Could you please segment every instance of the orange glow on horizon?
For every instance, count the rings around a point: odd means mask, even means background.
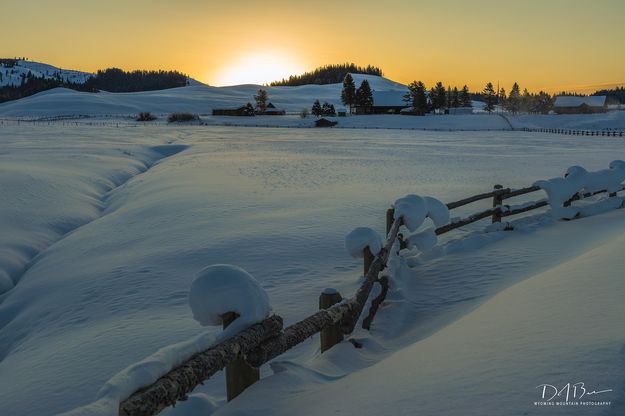
[[[29,16],[28,31],[20,19],[7,19],[5,33],[19,33],[19,41],[4,42],[0,54],[5,57],[21,56],[66,68],[89,71],[115,66],[125,69],[176,69],[212,86],[238,83],[266,83],[329,64],[348,62],[382,67],[387,78],[404,83],[422,79],[428,87],[439,81],[452,87],[467,84],[472,91],[480,91],[489,80],[509,90],[514,81],[531,91],[557,92],[563,89],[587,92],[598,86],[625,84],[625,55],[621,53],[625,30],[622,19],[625,14],[625,2],[618,0],[550,0],[526,0],[522,2],[509,0],[443,1],[390,0],[382,3],[368,0],[347,0],[325,8],[284,0],[272,0],[261,4],[246,0],[230,4],[191,0],[181,0],[174,3],[148,0],[95,2],[78,0],[40,0],[35,4],[18,0],[3,0],[3,15]]]

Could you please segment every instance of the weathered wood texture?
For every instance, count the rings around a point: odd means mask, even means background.
[[[494,185],[494,192],[492,208],[497,208],[501,206],[503,202],[503,193],[496,191],[501,191],[504,187],[501,185]],[[493,213],[491,223],[501,222],[501,213],[501,209],[496,209]]]
[[[543,207],[549,205],[548,201],[546,200],[542,200],[533,204],[519,208],[513,209],[509,209],[505,211],[502,212],[501,216],[504,217],[515,215],[525,212]]]
[[[446,204],[448,209],[452,209],[460,207],[480,200],[489,199],[494,197],[498,195],[505,199],[533,192],[540,190],[539,186],[531,186],[529,187],[513,190],[510,188],[499,188],[487,193],[484,193],[469,197],[463,199],[458,201],[451,202]]]
[[[502,194],[502,199],[506,199],[525,194],[537,191],[539,191],[541,188],[537,186],[529,186],[531,187],[527,187],[515,190],[509,190],[509,192],[504,192],[503,196]]]
[[[464,219],[438,227],[435,231],[436,234],[439,235],[443,234],[452,230],[472,223],[491,216],[499,208],[493,208],[471,215]]]
[[[386,234],[388,235],[391,230],[394,220],[394,208],[388,208],[386,212]]]
[[[277,335],[281,331],[283,324],[282,318],[274,315],[203,352],[196,354],[180,366],[172,370],[149,386],[139,390],[120,403],[119,416],[145,416],[157,414],[165,408],[172,405],[179,400],[184,400],[191,391],[197,386],[230,363],[241,354],[246,354],[262,342]]]
[[[369,312],[367,316],[363,320],[362,327],[367,330],[370,330],[371,325],[377,311],[386,297],[389,289],[389,282],[387,277],[383,276],[377,281],[381,288],[381,292],[376,298],[372,300]]]
[[[451,202],[446,204],[449,209],[453,209],[481,200],[488,199],[492,198],[495,194],[502,192],[500,191],[491,191],[491,192],[479,194],[474,196],[468,197],[458,201]],[[505,188],[508,189],[510,188]]]
[[[251,366],[246,363],[243,357],[240,355],[226,366],[225,370],[227,401],[230,401],[242,393],[245,389],[253,384],[260,379],[260,370]],[[222,315],[223,327],[225,330],[239,315],[233,311]]]
[[[367,274],[373,261],[375,257],[372,253],[369,247],[367,245],[363,251],[363,275]]]
[[[333,325],[329,325],[321,329],[320,334],[320,349],[322,353],[339,343],[343,340],[343,335],[339,323]],[[342,297],[338,291],[326,291],[322,292],[319,298],[319,310],[325,310],[342,301]]]

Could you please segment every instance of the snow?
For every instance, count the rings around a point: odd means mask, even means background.
[[[552,208],[559,208],[567,201],[581,190],[585,183],[586,177],[586,173],[585,169],[576,166],[572,168],[569,168],[565,177],[558,177],[546,180],[542,180],[536,181],[533,185],[541,188],[547,193],[549,202]]]
[[[364,255],[363,250],[368,247],[370,251],[374,256],[378,255],[383,245],[382,239],[376,231],[367,227],[358,227],[350,232],[345,238],[345,246],[351,257],[358,258],[362,258]]]
[[[124,392],[193,350],[172,350],[171,358],[161,358],[163,349],[202,338],[205,346],[222,333],[220,328],[203,328],[191,317],[187,292],[198,272],[208,264],[233,263],[251,273],[271,298],[273,308],[289,325],[317,311],[319,293],[329,286],[348,296],[356,292],[363,263],[345,254],[343,237],[356,227],[368,226],[383,234],[385,209],[401,194],[432,195],[447,202],[492,189],[493,182],[517,189],[580,164],[588,171],[599,171],[625,152],[625,142],[614,138],[499,131],[466,132],[389,130],[235,128],[216,126],[109,127],[59,124],[0,124],[0,252],[4,256],[0,268],[16,285],[0,297],[0,399],[3,414],[49,415],[69,411]],[[225,404],[223,374],[218,374],[191,394],[193,399],[163,414],[193,414],[197,408],[224,414],[313,414],[327,404],[339,413],[380,413],[423,408],[423,414],[461,414],[473,411],[469,393],[510,415],[512,405],[533,414],[535,408],[519,401],[536,397],[534,387],[562,371],[560,382],[570,377],[613,390],[610,400],[622,399],[623,369],[618,351],[622,344],[621,323],[612,320],[622,317],[622,252],[625,215],[621,197],[573,203],[581,218],[566,222],[556,221],[540,210],[509,219],[514,231],[486,231],[486,220],[444,235],[428,253],[405,250],[391,261],[389,296],[376,315],[371,333],[358,328],[352,336],[364,345],[358,351],[347,341],[320,355],[316,336],[261,369],[263,379],[232,402]],[[490,207],[490,200],[453,210],[455,217]],[[388,120],[447,118],[396,116]],[[529,283],[530,292],[507,291]],[[333,387],[343,391],[341,398],[330,394]],[[473,119],[498,119],[502,117],[474,115]],[[527,202],[520,196],[510,204]]]
[[[435,198],[426,196],[426,197],[411,194],[404,197],[397,199],[393,205],[394,209],[394,219],[403,218],[404,224],[410,231],[414,232],[422,225],[426,218],[430,218],[437,228],[450,222],[450,216],[449,211],[446,204]]]
[[[427,214],[428,218],[432,219],[433,222],[436,227],[440,227],[444,225],[449,223],[450,219],[450,214],[446,204],[439,200],[433,197],[425,196],[424,199],[426,203],[428,213]]]
[[[18,86],[21,84],[23,75],[27,75],[29,72],[36,77],[43,77],[47,79],[51,79],[59,76],[63,81],[81,84],[94,74],[79,71],[63,69],[43,63],[21,60],[17,60],[16,66],[10,67],[6,67],[0,64],[0,87],[5,86]]]
[[[195,354],[205,350],[219,342],[235,334],[241,328],[235,327],[224,330],[219,336],[206,333],[199,335],[192,339],[164,347],[160,349],[148,357],[122,370],[105,383],[98,392],[93,402],[62,414],[68,416],[78,416],[82,415],[99,416],[114,416],[118,414],[120,402],[137,390],[150,384]]]
[[[556,97],[554,104],[555,107],[577,107],[584,104],[593,107],[600,107],[605,106],[606,96],[588,96],[584,97],[572,96],[567,96],[561,95]]]
[[[397,220],[401,218],[403,219],[403,224],[411,231],[416,231],[424,221],[428,213],[428,208],[424,199],[418,195],[410,194],[404,197],[397,199],[393,205],[394,211],[394,219]]]
[[[107,92],[91,93],[62,88],[57,88],[39,93],[23,99],[0,104],[0,117],[43,117],[73,115],[81,115],[100,116],[104,115],[129,116],[146,111],[162,116],[174,112],[187,112],[208,115],[216,108],[237,108],[249,102],[254,102],[253,97],[259,89],[266,89],[272,103],[278,108],[297,114],[304,108],[310,109],[315,99],[332,104],[336,107],[342,106],[340,99],[342,84],[318,85],[307,85],[295,87],[269,87],[252,84],[223,87],[213,87],[198,83],[184,87],[155,91],[124,93],[111,93]],[[362,75],[354,78],[369,81],[372,88],[381,91],[396,91],[400,88],[406,89],[406,87],[385,78],[367,75]],[[232,117],[228,117],[229,122],[233,121]],[[261,117],[249,117],[256,120]],[[275,117],[268,117],[271,121]]]
[[[419,251],[423,252],[427,252],[432,250],[437,243],[437,236],[435,232],[435,228],[430,227],[420,232],[411,235],[407,238],[408,248],[416,247]]]
[[[189,294],[189,303],[195,320],[204,326],[217,325],[222,325],[223,321],[222,316],[230,312],[234,312],[239,315],[232,324],[237,326],[239,331],[263,320],[268,316],[271,310],[268,297],[266,293],[255,279],[247,272],[236,266],[219,264],[206,267],[200,271],[196,279],[192,282]]]
[[[577,194],[587,192],[592,193],[604,190],[611,192],[616,192],[621,189],[622,184],[625,180],[625,162],[620,160],[616,160],[609,163],[609,169],[604,169],[597,171],[588,172],[585,168],[576,165],[568,168],[563,178],[559,177],[546,180],[535,181],[534,185],[538,186],[546,192],[548,196],[550,205],[553,211],[553,215],[559,218],[571,219],[578,215],[579,211],[575,208],[562,206],[564,203]]]
[[[365,345],[358,351],[346,342],[303,366],[287,361],[275,363],[275,374],[250,389],[243,400],[233,401],[216,413],[246,415],[267,413],[272,415],[365,414],[395,415],[400,414],[448,415],[521,414],[593,415],[622,414],[624,381],[622,317],[625,312],[625,282],[616,270],[625,270],[625,261],[622,252],[625,236],[621,233],[604,233],[594,245],[546,270],[532,273],[516,284],[503,290],[449,324],[440,323],[441,329],[371,365],[370,360],[388,346],[383,329],[374,330],[374,335],[360,340]],[[582,381],[590,391],[609,391],[569,402],[610,401],[611,405],[579,405],[541,407],[534,404],[541,401],[542,383],[562,387]],[[430,283],[426,274],[409,285],[426,290]],[[593,224],[580,222],[566,223],[579,231],[590,230]],[[623,227],[623,214],[610,215],[608,222]],[[403,307],[394,295],[386,314]],[[280,397],[279,401],[267,399],[268,395]],[[541,236],[533,235],[534,242]]]
[[[403,91],[372,91],[373,100],[374,106],[404,107],[409,105],[404,99],[404,95],[408,93],[407,88]]]

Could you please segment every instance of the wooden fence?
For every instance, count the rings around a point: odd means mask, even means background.
[[[558,134],[573,135],[597,136],[620,137],[624,137],[624,131],[615,129],[593,130],[564,129],[549,128],[520,128],[516,131],[537,132]]]
[[[368,248],[364,248],[364,281],[352,297],[345,299],[336,291],[326,290],[320,295],[318,312],[285,328],[281,317],[274,315],[223,342],[197,354],[150,385],[140,389],[120,403],[119,415],[128,416],[153,415],[185,398],[197,386],[217,372],[226,369],[227,396],[229,401],[259,379],[259,367],[320,332],[321,352],[325,351],[343,340],[344,336],[352,333],[360,318],[375,284],[381,285],[380,294],[372,300],[367,315],[362,321],[362,327],[368,330],[380,305],[384,300],[389,287],[388,278],[378,276],[386,266],[392,249],[399,250],[407,246],[400,231],[403,219],[394,220],[394,211],[392,207],[386,211],[386,238],[384,246],[375,257]],[[514,207],[503,204],[506,199],[539,191],[540,187],[534,186],[517,189],[506,188],[496,184],[492,191],[476,195],[446,204],[452,210],[481,200],[492,199],[492,207],[436,228],[436,234],[440,235],[488,217],[492,223],[500,222],[504,218],[548,206],[546,198]],[[563,205],[568,206],[573,201],[608,191],[601,191],[576,195]],[[237,318],[234,313],[223,315],[224,327]],[[349,340],[358,348],[359,344],[353,340]],[[611,193],[609,197],[615,197],[617,193]]]

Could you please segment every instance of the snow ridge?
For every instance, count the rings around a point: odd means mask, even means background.
[[[145,164],[143,168],[140,168],[136,174],[128,176],[105,193],[100,196],[97,202],[98,216],[80,224],[67,224],[60,228],[59,238],[47,246],[32,252],[30,259],[18,275],[12,276],[7,276],[7,283],[0,286],[0,290],[4,287],[7,288],[4,292],[0,291],[0,305],[8,295],[8,292],[19,283],[22,277],[37,261],[41,254],[50,249],[76,230],[89,224],[97,220],[110,213],[108,210],[108,200],[115,191],[121,188],[132,179],[146,172],[156,164],[166,158],[174,155],[186,149],[189,146],[183,145],[164,145],[160,146],[154,146],[150,149],[155,153],[155,157],[149,164]],[[0,319],[0,330],[11,320],[5,315],[6,319]],[[0,350],[0,360],[3,355]]]

